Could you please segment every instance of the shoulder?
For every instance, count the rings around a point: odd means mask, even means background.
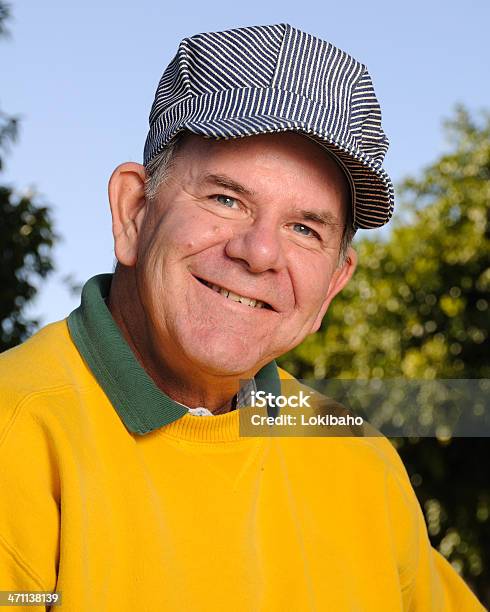
[[[66,319],[46,326],[20,345],[0,354],[0,436],[21,408],[35,398],[57,393],[67,388],[88,384],[89,380],[82,360],[70,336]]]
[[[414,493],[404,464],[393,443],[369,423],[365,421],[361,427],[347,427],[335,429],[333,435],[327,434],[323,437],[301,439],[306,441],[305,446],[310,447],[311,451],[324,453],[331,458],[332,453],[338,455],[338,460],[346,463],[350,469],[365,475],[372,474],[378,476],[382,473],[393,478],[409,498],[413,498]],[[344,407],[333,399],[325,396],[304,384],[282,368],[278,368],[279,376],[287,392],[303,390],[312,394],[316,401],[316,408],[321,412],[325,410],[333,414],[340,415],[350,413]]]

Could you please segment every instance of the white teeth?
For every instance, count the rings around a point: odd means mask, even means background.
[[[245,305],[253,307],[255,306],[256,300],[242,296],[240,298],[240,302]]]
[[[204,281],[207,286],[227,298],[232,299],[232,300],[254,308],[264,308],[264,303],[258,300],[239,295],[225,289],[215,284],[212,284],[206,281]]]

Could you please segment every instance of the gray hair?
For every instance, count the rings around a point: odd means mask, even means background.
[[[171,169],[175,161],[176,155],[179,147],[182,143],[184,132],[179,132],[166,146],[159,154],[152,158],[146,167],[145,194],[145,198],[150,202],[156,198],[160,187],[169,177]]]
[[[146,199],[150,202],[155,199],[161,186],[168,178],[179,148],[182,143],[185,132],[178,132],[174,137],[161,152],[152,159],[146,167],[145,194]],[[340,248],[338,266],[341,266],[345,261],[348,249],[356,232],[353,223],[352,207],[349,204],[346,208],[346,218]],[[349,195],[351,189],[348,185]]]

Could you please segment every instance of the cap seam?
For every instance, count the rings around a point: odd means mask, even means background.
[[[276,81],[279,69],[281,65],[280,60],[282,58],[285,44],[286,44],[287,35],[292,29],[290,25],[286,23],[284,29],[283,37],[278,51],[275,70],[272,76],[271,83],[271,88],[273,88]]]

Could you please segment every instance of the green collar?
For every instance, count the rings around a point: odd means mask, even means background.
[[[133,433],[145,434],[175,421],[188,413],[188,409],[170,398],[158,387],[137,360],[113,318],[104,300],[109,294],[113,274],[100,274],[89,279],[83,287],[80,306],[69,315],[67,321],[72,339],[100,385],[116,410],[127,429]],[[277,395],[280,391],[280,381],[275,361],[270,361],[255,375],[257,389]],[[269,409],[269,414],[275,416],[275,411]]]

